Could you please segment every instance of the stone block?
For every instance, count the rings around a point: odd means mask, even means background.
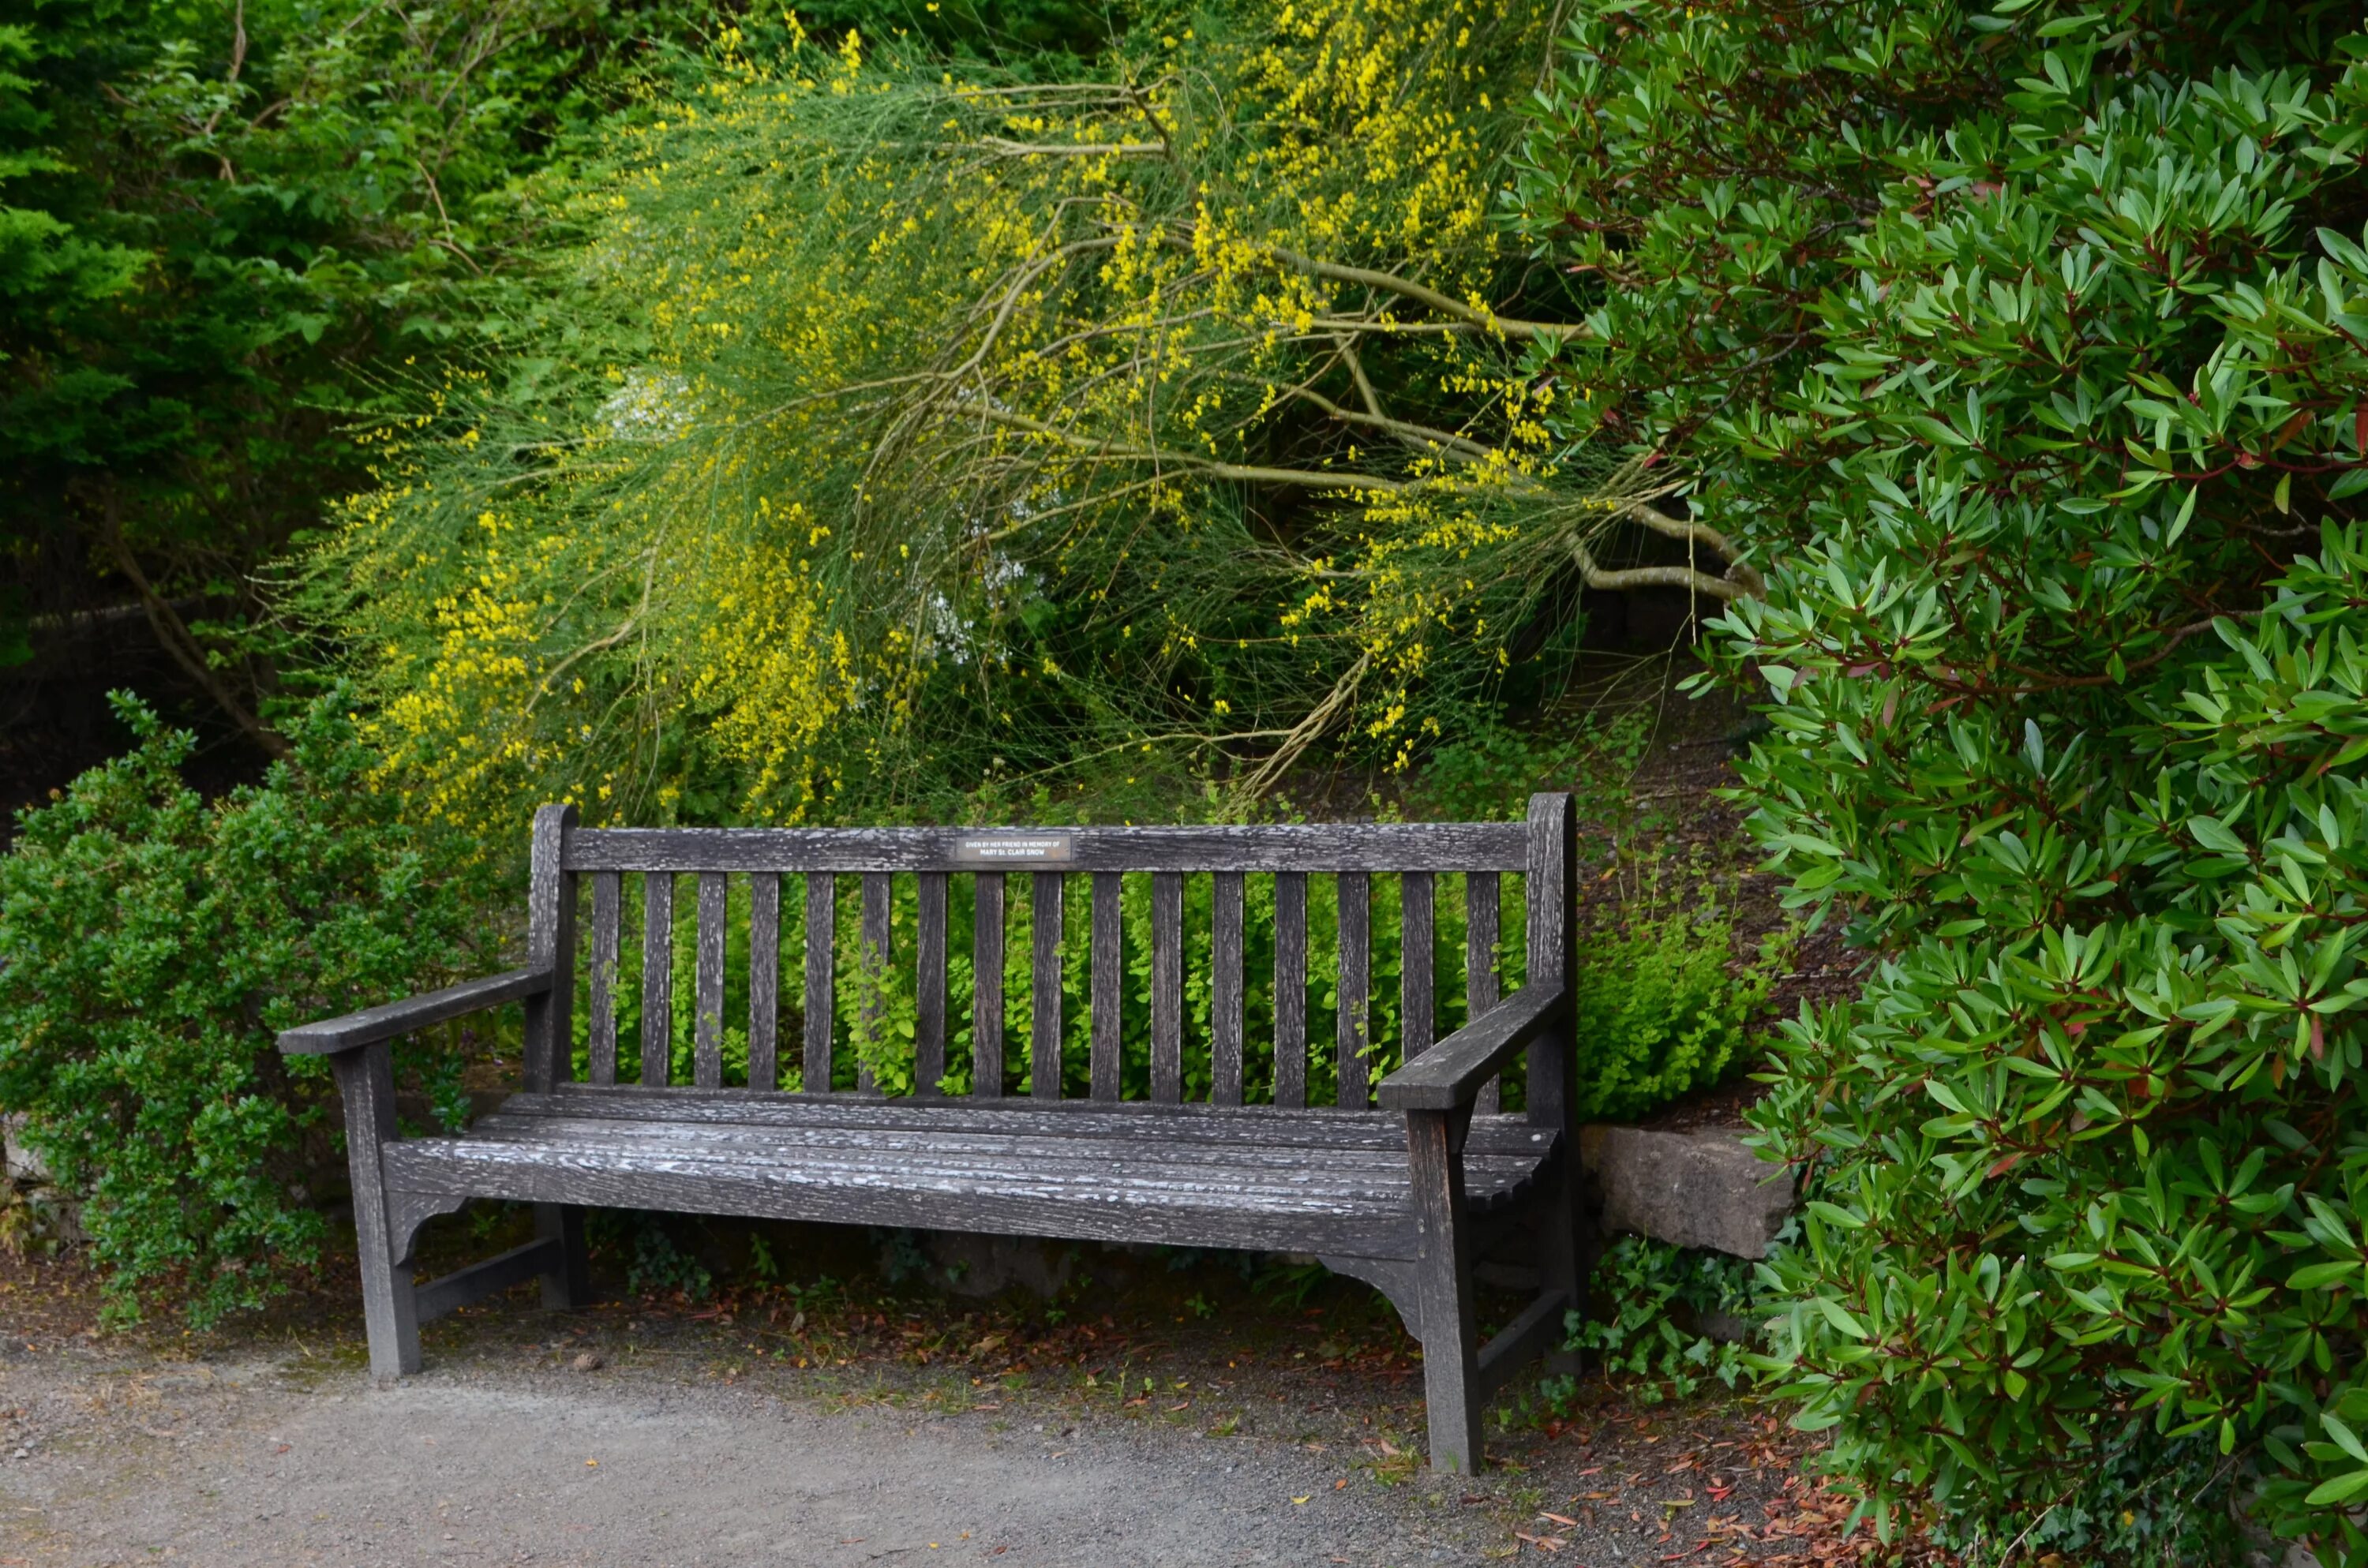
[[[1621,1126],[1591,1125],[1580,1130],[1580,1160],[1600,1199],[1600,1222],[1605,1231],[1636,1233],[1685,1247],[1712,1249],[1751,1259],[1760,1258],[1795,1204],[1791,1173],[1762,1162],[1742,1143],[1739,1131],[1658,1131]]]

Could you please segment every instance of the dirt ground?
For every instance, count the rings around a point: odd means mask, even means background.
[[[865,1275],[695,1292],[603,1278],[603,1304],[579,1314],[544,1312],[529,1287],[427,1328],[426,1373],[391,1387],[369,1380],[351,1294],[328,1284],[230,1334],[96,1333],[90,1279],[70,1263],[0,1265],[0,1563],[82,1568],[174,1561],[233,1568],[416,1562],[585,1565],[844,1564],[961,1558],[1112,1568],[1139,1564],[1469,1563],[1536,1556],[1598,1568],[1663,1562],[1798,1564],[1856,1560],[1861,1542],[1838,1532],[1845,1505],[1801,1476],[1802,1446],[1773,1416],[1725,1395],[1655,1406],[1591,1378],[1555,1407],[1526,1378],[1501,1401],[1485,1476],[1438,1477],[1420,1465],[1420,1366],[1389,1310],[1363,1287],[1285,1269],[1254,1277],[1223,1260],[1111,1256],[1049,1303],[981,1305]],[[485,1237],[450,1233],[445,1244],[474,1251]]]

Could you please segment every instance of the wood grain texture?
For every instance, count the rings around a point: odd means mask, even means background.
[[[1521,824],[1380,824],[1026,829],[1069,835],[1073,853],[1065,870],[1300,872],[1523,869],[1528,840]],[[982,836],[977,831],[946,828],[841,829],[575,829],[565,837],[566,870],[857,871],[974,870],[958,853],[961,843]]]
[[[1416,1281],[1423,1335],[1423,1356],[1430,1460],[1435,1469],[1468,1474],[1475,1471],[1483,1457],[1471,1240],[1466,1229],[1466,1195],[1462,1145],[1463,1116],[1455,1111],[1417,1110],[1407,1116],[1407,1134],[1414,1212],[1419,1260]]]
[[[407,1140],[388,1152],[389,1182],[407,1194],[657,1209],[676,1211],[1100,1240],[1342,1253],[1380,1257],[1413,1256],[1413,1227],[1403,1201],[1336,1191],[1277,1188],[1250,1202],[1241,1182],[1229,1176],[1155,1172],[1133,1178],[1102,1173],[1040,1174],[998,1159],[968,1164],[947,1154],[928,1165],[909,1160],[828,1165],[803,1160],[762,1166],[741,1158],[706,1159],[688,1151],[565,1146],[472,1139]]]
[[[1274,1038],[1273,1042],[1274,1105],[1287,1108],[1304,1107],[1306,1102],[1306,1062],[1305,990],[1307,950],[1305,874],[1284,871],[1274,876],[1275,937],[1273,965]]]
[[[814,872],[804,879],[805,927],[803,1084],[810,1093],[828,1093],[833,1087],[834,1057],[837,907],[836,877],[829,873]]]
[[[773,872],[750,873],[748,1086],[769,1091],[779,1086],[778,1044],[780,957],[780,874]]]
[[[1212,878],[1212,981],[1211,1044],[1212,1085],[1212,1101],[1218,1106],[1237,1107],[1243,1105],[1246,994],[1245,960],[1245,877],[1241,871],[1218,871]]]
[[[644,1085],[664,1085],[669,1081],[672,1031],[674,894],[676,879],[672,872],[652,872],[644,876],[641,1028],[641,1079]]]
[[[590,945],[587,1035],[588,1075],[594,1085],[608,1085],[616,1083],[617,1055],[617,988],[620,951],[621,874],[611,871],[592,874],[592,937]]]
[[[1152,982],[1150,1090],[1153,1100],[1171,1104],[1180,1100],[1184,1000],[1183,874],[1163,870],[1153,875],[1152,903]]]
[[[1561,1290],[1544,1290],[1515,1319],[1478,1350],[1475,1369],[1478,1399],[1484,1403],[1535,1358],[1553,1350],[1564,1335],[1564,1319],[1570,1307],[1569,1300]]]
[[[1370,976],[1371,972],[1371,877],[1365,872],[1342,872],[1338,876],[1337,1010],[1336,1044],[1338,1104],[1349,1108],[1365,1108],[1369,1104],[1367,1054],[1371,1046]]]
[[[561,1244],[553,1239],[537,1239],[415,1288],[416,1322],[424,1324],[460,1308],[527,1282],[561,1265]]]
[[[578,817],[575,806],[563,804],[539,807],[533,821],[530,846],[527,967],[551,975],[551,987],[526,999],[523,1075],[529,1087],[545,1087],[572,1073],[572,1020],[578,894],[576,875],[564,868],[564,841]]]
[[[608,1091],[564,1084],[549,1096],[510,1096],[495,1114],[505,1116],[591,1117],[695,1125],[715,1122],[788,1127],[870,1128],[907,1131],[987,1132],[1045,1140],[1081,1136],[1146,1136],[1167,1140],[1265,1142],[1277,1147],[1383,1149],[1404,1153],[1403,1117],[1391,1111],[1344,1112],[1328,1106],[1285,1111],[1267,1105],[1226,1108],[1192,1101],[1168,1106],[1143,1100],[1109,1103],[1082,1099],[1042,1102],[1022,1099],[981,1103],[959,1100],[925,1104],[908,1100],[754,1092],[732,1088],[708,1093],[678,1088],[651,1090],[629,1085]],[[1558,1133],[1535,1128],[1519,1114],[1473,1119],[1468,1144],[1474,1152],[1522,1159],[1534,1165],[1558,1146]]]
[[[574,1205],[539,1204],[533,1210],[538,1241],[552,1249],[539,1271],[542,1280],[542,1303],[547,1310],[572,1311],[588,1307],[593,1303],[584,1209]]]
[[[390,1045],[380,1039],[360,1049],[335,1055],[331,1063],[343,1103],[370,1370],[376,1378],[393,1378],[417,1371],[421,1364],[415,1285],[408,1265],[408,1229],[395,1233],[391,1192],[385,1176],[385,1158],[398,1146]]]
[[[467,982],[443,989],[283,1031],[278,1038],[278,1048],[283,1054],[336,1054],[550,990],[552,981],[549,972],[522,969]]]
[[[694,1085],[700,1088],[721,1087],[726,956],[728,882],[725,873],[703,872],[698,877],[694,1033]]]
[[[946,1072],[948,900],[949,875],[942,872],[922,872],[916,883],[915,1072],[918,1094],[936,1096]]]
[[[1525,990],[1566,990],[1569,982],[1576,869],[1575,801],[1567,791],[1533,795],[1528,814],[1529,864],[1526,875],[1527,972]],[[1561,1128],[1570,1136],[1576,1136],[1572,1036],[1566,1028],[1543,1029],[1531,1040],[1527,1061],[1526,1108],[1532,1123]]]
[[[1063,1000],[1061,964],[1064,927],[1064,878],[1060,872],[1031,872],[1031,1006],[1030,1074],[1031,1095],[1038,1099],[1060,1099],[1062,1092]]]
[[[887,872],[864,873],[861,882],[860,957],[864,986],[860,996],[860,1023],[862,1043],[857,1053],[857,1089],[867,1094],[875,1088],[872,1061],[882,1051],[886,997],[893,965],[892,878]]]
[[[1121,874],[1114,872],[1095,872],[1090,879],[1091,963],[1090,1094],[1095,1100],[1114,1101],[1121,1099],[1123,1058],[1122,1015],[1124,974]]]
[[[1496,872],[1472,872],[1466,876],[1466,1022],[1474,1021],[1497,1003],[1500,994],[1498,961],[1500,896],[1499,878]],[[1474,1109],[1481,1115],[1495,1114],[1501,1101],[1500,1081],[1493,1078],[1480,1088]]]
[[[1004,1093],[1006,1025],[1004,992],[1007,879],[1001,872],[980,872],[974,879],[973,1096],[984,1099],[1000,1098]]]
[[[1380,1090],[1381,1106],[1391,1110],[1443,1110],[1472,1104],[1481,1085],[1496,1075],[1515,1051],[1554,1034],[1567,1011],[1567,994],[1532,984],[1524,986],[1479,1019],[1454,1032],[1417,1060],[1402,1066],[1384,1080]]]
[[[767,1168],[789,1165],[844,1170],[863,1179],[935,1170],[966,1171],[995,1166],[1004,1177],[1083,1185],[1118,1178],[1202,1185],[1220,1176],[1237,1184],[1246,1197],[1289,1203],[1303,1196],[1360,1196],[1389,1206],[1406,1203],[1408,1176],[1401,1128],[1397,1144],[1313,1145],[1268,1142],[1240,1122],[1219,1129],[1231,1136],[1177,1137],[1174,1124],[1073,1117],[1071,1136],[1043,1137],[1013,1124],[962,1128],[866,1126],[818,1119],[802,1125],[725,1119],[670,1121],[659,1119],[495,1113],[471,1126],[469,1139],[557,1149],[598,1150],[623,1159],[648,1153]],[[1534,1155],[1466,1150],[1467,1183],[1497,1196],[1524,1188],[1542,1167]]]
[[[1404,1060],[1412,1061],[1427,1051],[1435,1039],[1434,965],[1435,931],[1434,919],[1435,879],[1430,872],[1407,872],[1401,877],[1401,1025]]]

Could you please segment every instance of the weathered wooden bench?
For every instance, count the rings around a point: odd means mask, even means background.
[[[1574,830],[1569,796],[1534,797],[1525,823],[1013,830],[586,830],[571,807],[542,807],[534,821],[526,968],[283,1033],[282,1051],[329,1055],[345,1105],[371,1370],[383,1377],[417,1370],[421,1322],[540,1276],[547,1305],[578,1307],[588,1299],[582,1212],[593,1206],[1308,1254],[1384,1291],[1423,1346],[1432,1462],[1466,1471],[1482,1458],[1482,1403],[1522,1365],[1554,1346],[1583,1286],[1568,1015]],[[525,1003],[524,1089],[460,1136],[397,1137],[389,1040],[513,999]],[[895,878],[915,877],[913,1096],[882,1096],[865,1074],[833,1094],[837,878],[860,879],[859,982],[888,965]],[[478,1198],[534,1204],[538,1240],[429,1284],[415,1285],[409,1260],[421,1224]],[[1337,1104],[1309,1107],[1305,1008],[1310,876],[1338,879]],[[1271,1104],[1245,1104],[1245,883],[1250,875],[1274,878]],[[1090,1098],[1062,1098],[1062,906],[1067,875],[1090,877]],[[1148,1098],[1122,1098],[1121,878],[1151,876]],[[1401,877],[1401,1068],[1368,1085],[1372,875]],[[972,1095],[935,1093],[946,1071],[949,886],[975,878]],[[1023,884],[1032,903],[1030,1096],[1003,1098],[1006,884]],[[777,1090],[780,891],[787,875],[803,877],[806,928],[803,1080],[812,1092]],[[1186,877],[1212,875],[1206,1102],[1183,1099]],[[1466,893],[1466,1025],[1434,1042],[1435,879],[1461,872]],[[1525,1231],[1542,1288],[1485,1346],[1476,1336],[1474,1258]],[[670,1085],[675,881],[687,874],[697,885],[693,1082]],[[629,873],[643,880],[642,1084],[618,1083],[620,907]],[[747,878],[747,1085],[725,1086],[723,1062],[729,879]],[[1498,877],[1525,876],[1526,983],[1497,996]],[[578,885],[590,881],[586,1081],[575,1081]],[[1522,1052],[1522,1111],[1498,1113],[1497,1077]]]

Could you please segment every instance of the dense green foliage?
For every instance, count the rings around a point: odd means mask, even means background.
[[[118,1319],[176,1298],[199,1324],[279,1291],[315,1256],[324,1226],[301,1179],[322,1162],[329,1075],[320,1059],[282,1060],[271,1043],[278,1028],[406,994],[481,962],[483,887],[442,845],[392,820],[382,799],[358,786],[370,760],[336,701],[321,701],[290,726],[291,755],[264,782],[209,803],[178,778],[192,743],[126,699],[121,714],[142,738],[136,750],[82,777],[56,803],[20,814],[17,842],[0,873],[0,1105],[30,1117],[26,1132],[63,1187],[85,1197],[84,1219]],[[446,1125],[463,1120],[461,1037],[437,1030],[396,1048],[404,1083],[419,1085]]]
[[[1811,1013],[1787,1030],[1763,1141],[1806,1173],[1814,1199],[1804,1242],[1771,1267],[1788,1310],[1770,1367],[1888,1530],[1913,1515],[1985,1553],[2053,1551],[2080,1562],[2229,1561],[2232,1508],[2315,1542],[2325,1562],[2361,1560],[2368,1411],[2368,1120],[2362,1075],[2368,561],[2353,500],[2368,483],[2368,254],[2362,251],[2368,81],[2345,9],[2132,4],[2107,6],[1582,6],[1523,161],[1520,215],[1544,252],[1598,279],[1606,352],[1565,351],[1555,370],[1595,387],[1574,437],[1634,441],[1690,468],[1696,516],[1754,546],[1769,593],[1730,608],[1722,656],[1770,694],[1775,729],[1745,769],[1759,836],[1793,877],[1793,902],[1841,919],[1879,961],[1861,1002]]]
[[[1662,482],[1588,449],[1552,450],[1521,345],[1564,333],[1567,289],[1491,221],[1491,184],[1550,29],[1551,5],[1327,0],[1319,5],[1246,4],[1131,29],[1046,81],[849,33],[831,39],[752,18],[737,46],[607,138],[551,262],[579,302],[565,333],[492,358],[372,443],[378,477],[311,560],[307,607],[348,639],[398,784],[425,810],[475,828],[564,794],[592,821],[945,818],[986,781],[1093,796],[1140,775],[1218,782],[1237,810],[1318,758],[1406,766],[1514,697],[1552,690],[1570,665],[1583,568],[1634,521],[1684,530],[1648,506]],[[1679,578],[1732,593],[1736,585],[1672,565]]]
[[[12,585],[0,602],[0,662],[24,657],[29,616],[138,597],[163,607],[155,631],[197,688],[263,741],[291,650],[259,574],[361,468],[339,426],[444,356],[522,327],[556,301],[515,286],[520,255],[549,220],[529,177],[627,92],[632,79],[711,14],[704,0],[457,0],[403,7],[352,0],[7,0],[0,13],[0,504],[8,517]]]
[[[1574,1004],[1576,1035],[1587,1044],[1579,1058],[1577,1089],[1582,1120],[1634,1120],[1726,1076],[1743,1051],[1746,1025],[1768,992],[1769,954],[1737,955],[1733,915],[1708,879],[1676,877],[1656,863],[1637,874],[1634,893],[1603,912],[1600,929],[1589,930],[1580,942]]]

